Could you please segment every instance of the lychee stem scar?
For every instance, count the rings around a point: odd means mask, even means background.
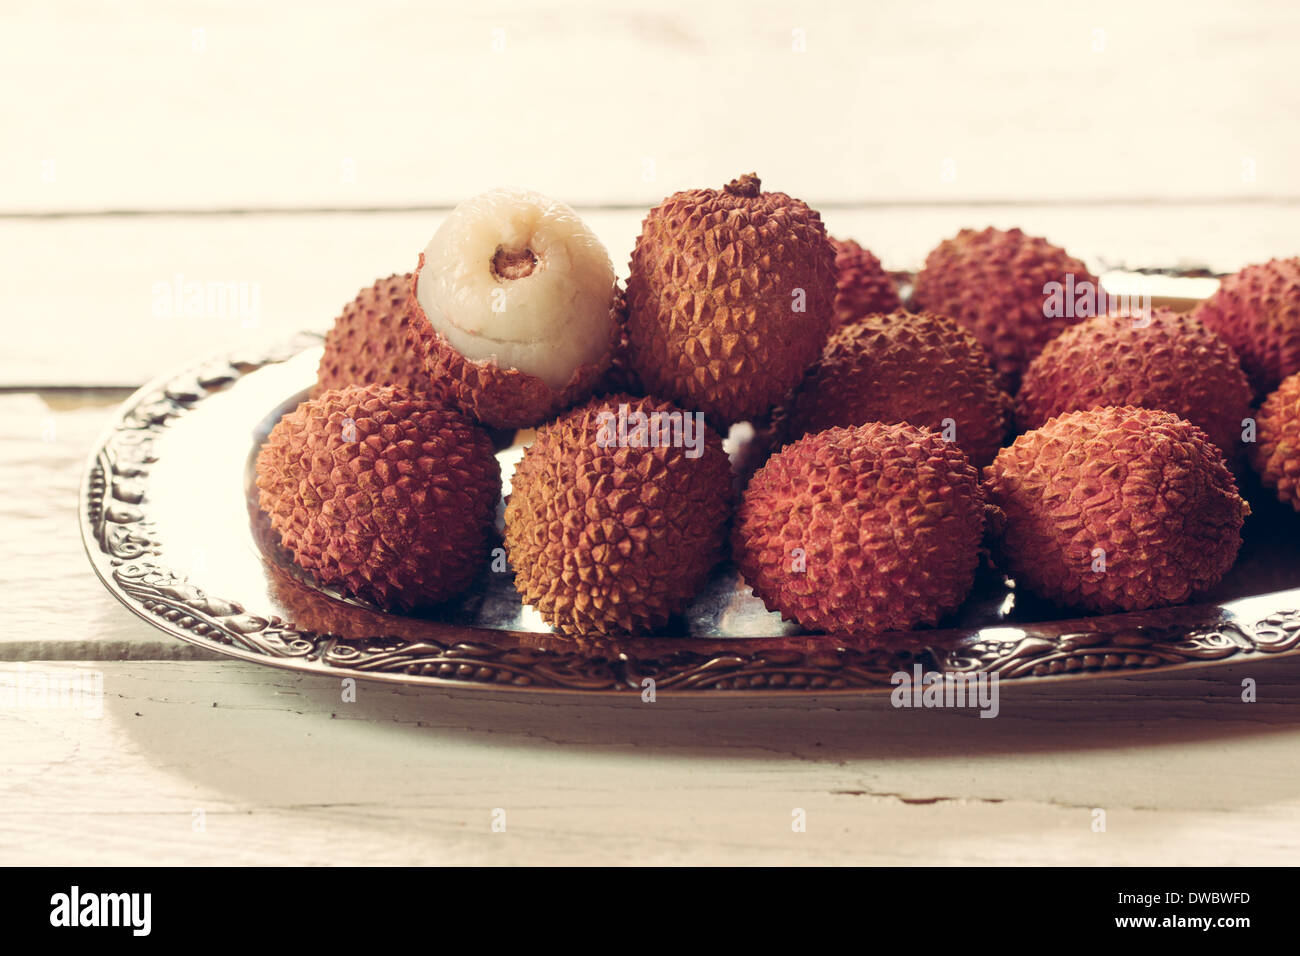
[[[492,271],[499,279],[512,280],[524,278],[533,272],[537,264],[537,258],[530,248],[525,248],[521,251],[514,251],[506,250],[504,246],[498,246],[492,260]]]

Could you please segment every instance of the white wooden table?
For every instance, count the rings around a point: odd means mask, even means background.
[[[1300,662],[1275,661],[1182,675],[1003,689],[1001,716],[893,709],[885,702],[619,701],[418,692],[365,684],[350,704],[334,682],[205,657],[133,617],[100,587],[81,552],[75,490],[89,445],[130,388],[180,363],[328,324],[344,302],[376,276],[408,268],[450,203],[492,185],[521,182],[575,203],[624,265],[646,206],[678,187],[719,184],[747,170],[822,207],[831,231],[868,243],[892,269],[916,266],[928,248],[963,225],[1023,225],[1098,263],[1238,265],[1300,250],[1299,79],[1293,61],[1300,11],[1284,4],[1182,4],[1138,9],[1117,0],[1051,18],[1029,0],[989,7],[773,3],[728,7],[677,2],[655,12],[619,12],[579,0],[416,14],[406,7],[279,13],[251,1],[218,7],[152,3],[131,19],[84,0],[0,12],[0,86],[24,92],[0,100],[0,279],[4,344],[0,351],[0,674],[85,668],[103,676],[104,703],[97,719],[66,709],[0,708],[0,863],[47,863],[1250,863],[1294,863],[1300,837]],[[177,277],[258,287],[256,317],[158,315],[159,292]],[[1240,701],[1244,677],[1258,681],[1258,703]],[[806,811],[806,833],[791,830],[794,810]]]

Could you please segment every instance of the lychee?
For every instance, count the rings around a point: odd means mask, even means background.
[[[609,366],[617,332],[613,312],[616,280],[605,248],[571,208],[535,193],[509,189],[493,191],[460,204],[439,228],[421,256],[411,284],[409,339],[435,378],[446,378],[458,404],[483,424],[505,429],[534,426],[589,395]]]
[[[1194,310],[1196,317],[1219,335],[1237,352],[1257,394],[1261,396],[1276,388],[1282,379],[1300,370],[1300,256],[1249,266],[1223,280],[1219,290]]]
[[[590,401],[540,429],[513,474],[505,517],[505,544],[519,594],[562,634],[625,633],[659,628],[684,609],[722,555],[731,502],[731,471],[718,434],[704,424],[703,416],[651,398],[617,395]]]
[[[974,581],[986,511],[977,471],[955,445],[926,430],[906,424],[869,424],[814,433],[786,446],[755,473],[744,494],[733,532],[733,553],[744,579],[766,606],[806,628],[838,633],[870,634],[936,623],[963,601]]]
[[[432,378],[407,341],[406,315],[411,276],[407,274],[389,276],[360,291],[337,318],[326,336],[316,384],[309,395],[316,397],[326,391],[354,385],[393,385],[446,398],[446,388]]]
[[[1241,544],[1241,528],[1251,509],[1239,494],[1221,453],[1203,430],[1169,412],[1125,406],[1064,413],[1016,439],[985,471],[985,493],[1004,518],[997,550],[1000,562],[1027,589],[1060,605],[1110,613],[1181,603],[1215,585],[1231,567]]]
[[[486,432],[438,402],[400,388],[371,385],[332,390],[299,405],[276,424],[260,451],[256,465],[260,504],[293,560],[320,583],[386,607],[408,608],[441,602],[467,587],[485,560],[502,483],[492,444]]]
[[[834,325],[841,326],[873,314],[892,312],[900,307],[900,300],[893,280],[873,253],[852,240],[839,240],[832,238],[835,254],[837,285],[834,309]]]
[[[900,310],[892,313],[866,316],[833,332],[819,363],[808,372],[789,406],[786,435],[790,438],[836,426],[862,425],[869,422],[906,423],[931,430],[958,444],[976,466],[990,462],[1006,435],[1010,414],[1010,399],[1000,388],[983,349],[971,333],[951,319],[932,314],[915,314]]]
[[[629,362],[648,391],[705,413],[719,426],[765,414],[794,386],[805,369],[816,360],[829,332],[836,290],[834,252],[818,214],[802,202],[783,193],[762,191],[758,177],[749,173],[720,190],[698,189],[673,194],[646,216],[632,256],[627,290]]]
[[[1275,490],[1279,499],[1300,511],[1300,372],[1288,377],[1262,404],[1257,415],[1257,441],[1251,448],[1251,460],[1265,486]]]
[[[1018,424],[1029,430],[1064,412],[1108,405],[1127,405],[1169,411],[1202,428],[1230,460],[1240,451],[1243,420],[1250,412],[1251,391],[1235,352],[1220,338],[1193,317],[1161,308],[1133,315],[1097,317],[1068,328],[1044,348],[1025,373],[1016,400]]]
[[[1082,262],[1044,239],[1027,235],[1019,229],[1003,230],[988,228],[981,231],[964,229],[931,251],[918,275],[912,297],[912,307],[952,317],[969,326],[991,356],[994,368],[1009,391],[1014,391],[1025,368],[1038,352],[1068,325],[1106,310],[1099,307],[1098,283]],[[1090,289],[1092,296],[1078,294]]]

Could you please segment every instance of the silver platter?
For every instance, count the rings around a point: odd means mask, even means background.
[[[1244,490],[1253,507],[1241,556],[1228,578],[1196,605],[1127,614],[1063,619],[1059,610],[1022,593],[996,570],[982,569],[971,597],[942,628],[870,639],[804,634],[766,610],[725,565],[683,616],[662,632],[623,639],[569,639],[554,635],[516,595],[511,574],[485,572],[465,599],[422,616],[391,615],[319,588],[285,558],[250,494],[256,449],[282,413],[298,404],[314,381],[322,339],[305,334],[272,353],[219,359],[151,383],[129,398],[88,459],[80,494],[80,524],[88,556],[105,586],[134,613],[173,636],[231,657],[339,678],[536,693],[640,694],[651,678],[657,694],[736,694],[749,698],[890,693],[892,675],[919,665],[927,672],[998,675],[1001,681],[1084,680],[1123,672],[1183,669],[1300,653],[1300,518],[1246,477]],[[523,446],[509,443],[498,452],[507,475]]]

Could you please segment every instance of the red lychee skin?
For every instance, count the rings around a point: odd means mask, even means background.
[[[1158,308],[1143,316],[1101,316],[1072,326],[1047,345],[1026,371],[1016,398],[1017,422],[1023,430],[1034,429],[1061,413],[1101,406],[1129,405],[1171,412],[1202,428],[1231,461],[1242,449],[1243,420],[1250,414],[1251,391],[1235,351],[1192,316]]]
[[[560,634],[577,635],[636,633],[661,627],[686,607],[722,556],[732,503],[731,471],[719,436],[706,427],[699,457],[689,457],[689,449],[662,442],[658,445],[618,443],[616,432],[602,432],[602,413],[616,416],[625,404],[627,416],[660,412],[683,414],[676,406],[651,398],[615,395],[592,400],[540,429],[513,474],[505,519],[505,545],[520,595]]]
[[[554,389],[540,378],[514,368],[503,368],[493,360],[470,360],[459,353],[431,324],[417,297],[418,282],[424,266],[424,256],[421,252],[416,271],[413,275],[408,302],[408,335],[411,346],[434,379],[445,382],[454,402],[479,422],[489,427],[517,429],[538,425],[591,394],[608,370],[619,330],[617,322],[612,324],[610,347],[602,361],[577,368],[564,390]]]
[[[466,588],[485,561],[502,485],[490,437],[461,414],[437,402],[396,387],[352,386],[304,402],[277,422],[260,451],[256,465],[260,505],[296,563],[322,583],[380,605],[405,609],[442,602]]]
[[[1276,491],[1279,500],[1300,511],[1300,372],[1290,376],[1264,401],[1257,414],[1257,442],[1251,446],[1251,461],[1265,486]]]
[[[372,286],[362,290],[344,309],[327,334],[318,373],[318,379],[310,394],[313,399],[326,391],[354,385],[397,385],[415,392],[427,393],[445,401],[450,397],[446,388],[431,377],[409,344],[406,327],[407,307],[411,275],[394,275],[375,281]]]
[[[986,510],[976,470],[955,445],[912,425],[873,423],[849,428],[834,428],[803,438],[779,451],[753,476],[745,492],[733,529],[733,553],[745,581],[766,606],[805,628],[840,634],[868,635],[936,623],[964,600],[974,581]]]
[[[893,281],[876,256],[853,240],[831,239],[836,255],[837,290],[834,309],[834,325],[841,326],[873,314],[892,312],[900,307],[900,300]]]
[[[1250,508],[1240,496],[1220,451],[1202,430],[1168,412],[1123,406],[1068,412],[1017,438],[984,472],[986,497],[1002,514],[998,559],[1027,589],[1060,605],[1108,613],[1182,603],[1215,585],[1232,566],[1241,543],[1241,528]]]
[[[612,352],[610,366],[592,391],[597,395],[620,394],[644,396],[645,391],[635,372],[631,367],[628,353],[627,314],[625,291],[616,284],[613,311],[613,319],[615,327],[615,345]]]
[[[627,289],[629,362],[646,391],[707,415],[719,427],[760,417],[783,399],[818,356],[832,325],[836,283],[833,250],[819,215],[806,204],[783,193],[762,191],[758,177],[748,173],[719,190],[697,189],[672,194],[646,216],[631,259]]]
[[[1300,370],[1300,258],[1288,258],[1250,266],[1223,280],[1218,291],[1195,309],[1194,315],[1209,328],[1218,334],[1237,352],[1257,394],[1262,396],[1276,388],[1282,379]]]
[[[1080,319],[1070,316],[1046,317],[1047,283],[1066,283],[1066,275],[1073,275],[1076,288],[1086,281],[1098,285],[1084,263],[1042,238],[1025,235],[1019,228],[1006,231],[988,228],[981,231],[964,229],[931,251],[918,275],[912,297],[912,308],[950,316],[968,325],[990,354],[995,369],[1007,390],[1013,393],[1026,366],[1053,337]]]
[[[906,422],[953,438],[976,466],[989,463],[1005,439],[1010,417],[1010,398],[1001,390],[984,351],[972,334],[953,320],[932,314],[915,314],[900,310],[886,315],[870,315],[838,329],[829,340],[820,362],[809,370],[794,397],[786,420],[785,435],[790,438],[836,426],[862,425],[874,421],[891,423]],[[948,423],[953,426],[953,435],[943,434]]]

